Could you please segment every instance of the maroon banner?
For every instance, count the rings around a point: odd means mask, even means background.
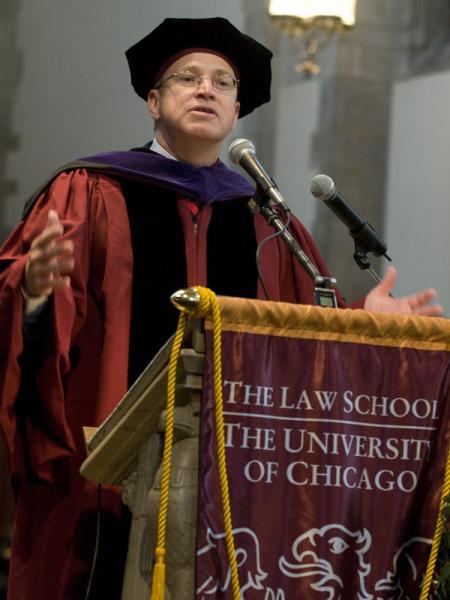
[[[242,598],[268,600],[396,599],[405,598],[418,599],[436,522],[448,447],[449,352],[319,339],[301,339],[240,332],[223,332],[223,382],[226,449],[234,536]],[[217,468],[212,382],[211,333],[207,331],[207,364],[202,414],[196,597],[203,600],[232,597]]]

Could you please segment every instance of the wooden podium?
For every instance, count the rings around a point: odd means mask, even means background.
[[[224,411],[227,421],[227,459],[232,485],[230,492],[237,545],[244,532],[251,532],[258,554],[259,578],[249,577],[244,598],[252,598],[252,582],[258,581],[259,597],[286,600],[296,597],[320,598],[332,588],[343,597],[385,597],[407,576],[395,570],[406,547],[418,546],[417,555],[407,557],[424,573],[437,518],[448,446],[450,324],[445,320],[312,307],[222,297],[220,303],[223,325]],[[210,370],[201,322],[194,319],[184,341],[178,373],[166,578],[171,600],[185,600],[196,597],[216,598],[207,581],[219,559],[210,559],[207,539],[217,540],[217,553],[223,536],[216,508],[217,495],[211,475],[215,467],[213,453],[203,444],[199,461],[199,431],[208,433],[208,409],[215,401],[211,397]],[[133,517],[122,597],[126,600],[148,600],[156,533],[154,523],[158,508],[160,459],[164,433],[169,341],[152,361],[107,420],[87,442],[88,456],[81,469],[82,475],[95,482],[120,485],[124,502],[130,507]],[[331,531],[334,550],[309,571],[302,561],[301,545],[314,542],[314,553]],[[387,542],[382,538],[374,516],[381,509],[388,534],[399,522],[401,530]],[[360,566],[344,561],[344,549],[350,547]],[[226,586],[226,561],[221,570],[224,597],[232,598]],[[206,493],[198,471],[207,473],[212,489]],[[283,546],[277,549],[271,534],[282,531]],[[353,581],[337,573],[339,568],[355,573]],[[206,321],[206,348],[208,353],[211,324]],[[209,369],[203,392],[203,364]],[[407,584],[416,592],[420,583],[416,580]],[[423,504],[427,513],[413,514]],[[256,519],[252,506],[263,512]],[[196,565],[196,550],[203,562]],[[197,489],[203,490],[198,503]],[[197,504],[201,520],[197,524]],[[261,464],[266,469],[260,477]]]

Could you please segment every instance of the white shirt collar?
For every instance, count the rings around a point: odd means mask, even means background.
[[[151,144],[150,149],[154,152],[165,157],[174,160],[178,160],[164,148],[162,147],[155,137],[152,141]]]

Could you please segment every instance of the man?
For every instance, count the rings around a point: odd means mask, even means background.
[[[209,19],[168,19],[127,52],[133,86],[146,103],[155,124],[155,139],[146,148],[91,157],[63,167],[26,207],[24,219],[6,242],[0,256],[0,295],[1,423],[8,447],[17,504],[10,583],[10,599],[83,599],[89,589],[94,598],[119,598],[127,529],[117,490],[96,487],[80,478],[78,469],[85,456],[81,427],[99,425],[110,413],[162,342],[173,332],[177,317],[167,298],[177,288],[203,283],[221,294],[263,298],[254,259],[257,243],[271,231],[260,216],[253,217],[245,206],[254,191],[244,178],[228,169],[218,160],[222,142],[240,118],[270,99],[270,51],[237,30],[223,18]],[[262,270],[272,300],[313,303],[313,284],[281,243],[272,240],[262,255]],[[388,295],[396,277],[393,271],[366,298],[366,309],[439,314],[441,309],[428,303],[434,296],[433,289],[395,301]],[[291,229],[322,274],[327,269],[307,232],[295,219]],[[99,548],[95,550],[96,522],[101,521]],[[95,552],[96,560],[92,581],[87,581]]]

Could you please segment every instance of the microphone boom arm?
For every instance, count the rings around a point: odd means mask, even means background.
[[[274,228],[297,260],[315,284],[315,296],[316,304],[320,306],[337,308],[336,294],[332,286],[336,284],[336,278],[322,276],[317,268],[300,246],[298,242],[286,228],[284,223],[278,214],[270,205],[262,190],[258,186],[256,194],[248,203],[249,207],[252,212],[260,212],[270,226]]]

